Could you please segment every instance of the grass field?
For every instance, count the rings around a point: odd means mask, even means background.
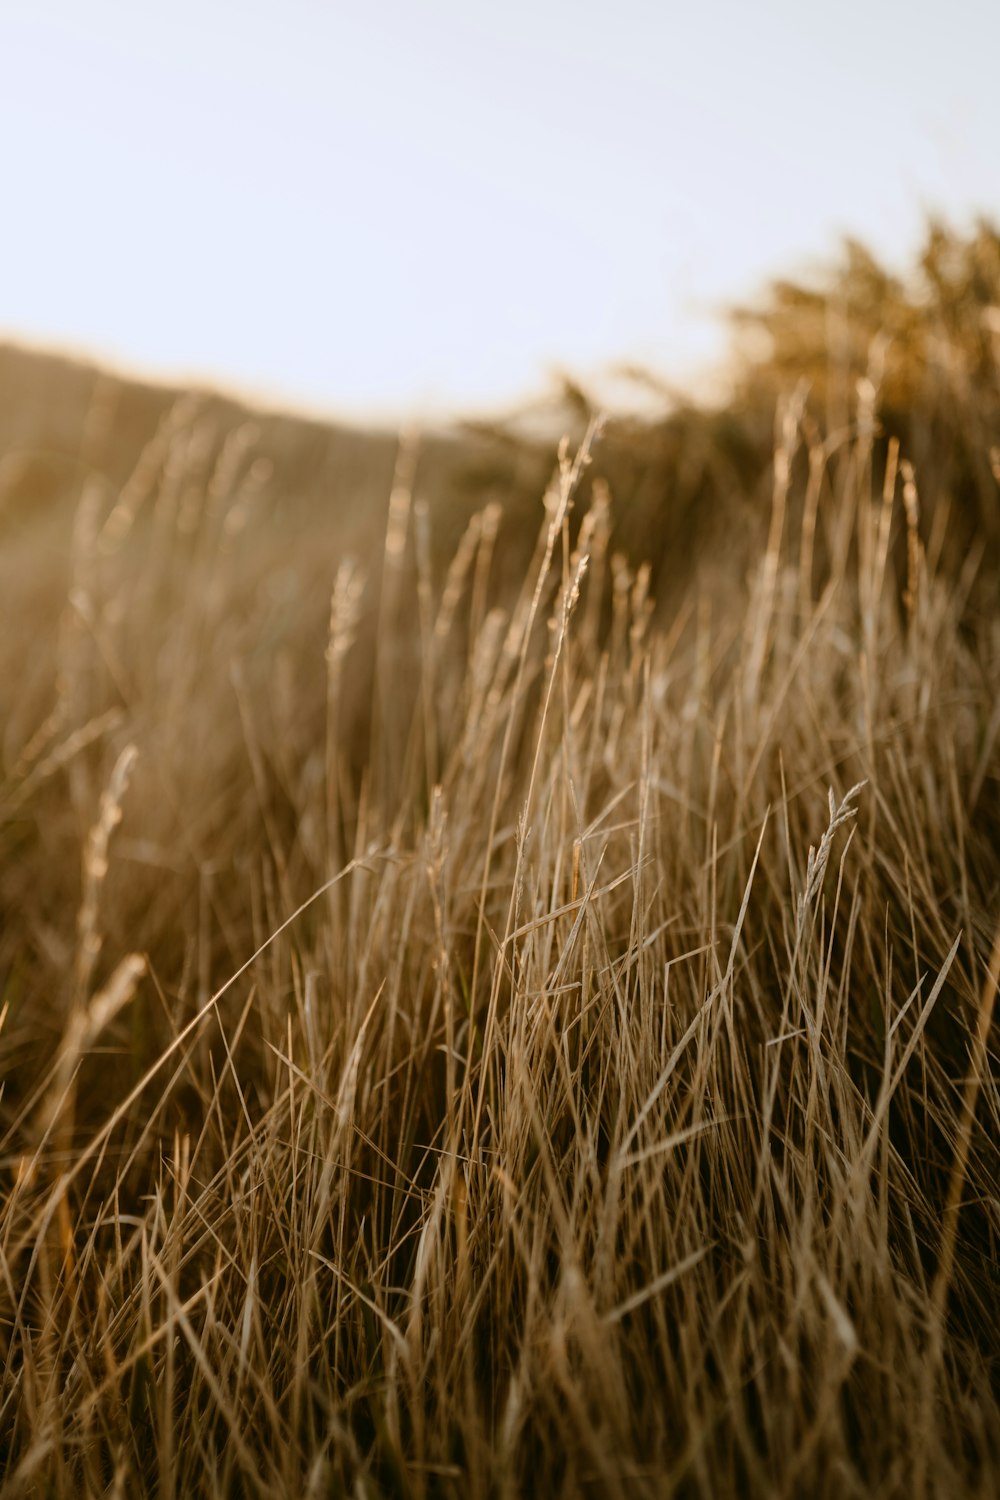
[[[833,294],[780,285],[762,314],[771,349],[747,366],[730,409],[601,428],[575,393],[564,447],[484,430],[449,439],[338,433],[45,365],[31,393],[21,355],[4,366],[0,514],[0,1018],[0,1494],[12,1496],[993,1496],[1000,1491],[1000,1096],[994,1004],[1000,957],[1000,242],[984,228],[973,242],[930,236],[919,293],[890,282],[856,249]]]

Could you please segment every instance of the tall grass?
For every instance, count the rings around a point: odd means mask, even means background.
[[[998,1093],[994,1002],[1000,958],[1000,618],[980,602],[1000,573],[989,549],[953,561],[922,524],[921,476],[869,420],[818,446],[800,400],[778,411],[767,527],[665,567],[655,529],[645,539],[666,593],[654,604],[648,567],[615,551],[615,494],[587,477],[599,430],[560,454],[520,585],[498,583],[496,509],[475,513],[449,567],[439,556],[416,440],[401,441],[382,553],[344,560],[332,508],[274,520],[246,431],[233,427],[207,462],[189,409],[177,408],[123,489],[85,482],[68,551],[56,519],[38,513],[11,530],[4,558],[2,865],[3,1067],[0,1251],[0,1468],[4,1496],[994,1495],[1000,1488]]]

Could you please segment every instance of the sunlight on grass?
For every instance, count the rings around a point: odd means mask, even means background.
[[[558,451],[508,432],[362,438],[258,419],[206,398],[141,397],[92,381],[73,447],[8,440],[4,495],[0,957],[3,1078],[0,1231],[0,1456],[4,1495],[988,1495],[1000,1485],[997,1070],[993,1010],[1000,956],[1000,692],[997,349],[984,309],[1000,304],[1000,258],[981,246],[951,246],[938,300],[862,303],[856,257],[836,305],[848,338],[824,359],[818,307],[786,286],[767,319],[773,344],[727,413],[680,408],[656,423],[608,424],[578,410]],[[874,309],[888,307],[903,352],[881,348]]]

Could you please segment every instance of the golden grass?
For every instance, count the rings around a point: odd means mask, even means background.
[[[951,562],[921,518],[921,474],[867,422],[819,449],[794,399],[779,412],[767,540],[749,528],[717,556],[662,559],[655,529],[645,539],[666,593],[654,607],[649,572],[614,553],[615,494],[586,476],[596,430],[560,456],[520,587],[498,582],[496,507],[476,512],[448,568],[434,545],[436,510],[412,439],[400,442],[383,549],[348,562],[337,533],[338,500],[274,512],[238,424],[215,434],[214,463],[198,446],[192,409],[175,410],[125,486],[82,484],[71,543],[61,515],[17,513],[0,568],[11,600],[2,643],[2,1214],[0,1218],[0,1470],[3,1496],[995,1495],[1000,1489],[998,1086],[993,1008],[1000,962],[1000,620],[982,601],[1000,576],[995,551]]]

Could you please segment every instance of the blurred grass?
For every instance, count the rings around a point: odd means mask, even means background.
[[[601,424],[578,387],[531,429],[519,417],[440,434],[360,432],[245,410],[217,395],[163,391],[11,348],[0,352],[0,986],[0,1356],[0,1470],[3,1495],[993,1495],[1000,1486],[997,1061],[993,1005],[1000,954],[1000,563],[998,513],[1000,241],[986,224],[965,240],[935,224],[911,279],[891,278],[857,245],[814,287],[781,282],[737,323],[748,343],[723,410],[673,403],[660,418]]]

